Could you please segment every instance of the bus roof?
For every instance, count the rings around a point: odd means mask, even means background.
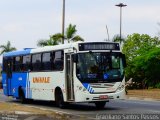
[[[21,55],[25,55],[30,54],[31,49],[24,49],[26,50],[14,51],[8,52],[3,54],[4,57],[14,56]]]
[[[47,51],[45,52],[55,50],[60,50],[64,49],[71,48],[76,45],[79,45],[77,44],[82,42],[73,42],[75,43],[65,44],[50,46],[46,46],[38,48],[32,49],[34,48],[26,48],[23,50],[14,51],[8,52],[3,54],[3,57],[17,56],[20,55],[18,56],[22,55],[26,55],[34,53],[37,53],[43,52]]]
[[[8,52],[3,54],[4,57],[17,56],[26,55],[36,53],[45,52],[55,50],[61,50],[69,48],[71,48],[76,47],[74,48],[78,47],[78,44],[81,43],[102,43],[100,44],[105,43],[116,43],[114,42],[74,42],[72,43],[62,44],[60,45],[48,46],[32,49],[34,48],[26,48],[23,50]]]
[[[75,43],[63,44],[51,46],[47,46],[38,48],[31,50],[31,53],[34,53],[43,52],[41,51],[46,52],[44,51],[48,52],[47,51],[57,50],[61,50],[69,48],[72,48],[76,46],[77,45],[79,45],[77,44],[82,42],[73,42]]]

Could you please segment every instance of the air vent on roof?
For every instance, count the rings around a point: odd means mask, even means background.
[[[35,48],[24,48],[24,50],[28,50],[33,49]]]

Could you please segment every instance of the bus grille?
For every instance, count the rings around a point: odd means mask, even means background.
[[[89,85],[93,88],[110,88],[114,86],[115,85],[115,81],[114,83],[92,83]]]

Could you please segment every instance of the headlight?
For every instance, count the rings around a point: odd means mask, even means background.
[[[82,88],[82,86],[80,86],[79,89],[80,91]]]

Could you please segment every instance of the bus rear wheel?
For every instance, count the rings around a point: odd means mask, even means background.
[[[106,101],[101,101],[99,102],[95,102],[96,108],[101,109],[103,109],[105,107]]]
[[[55,100],[56,106],[61,107],[59,108],[64,108],[65,106],[65,105],[62,92],[60,91],[62,90],[56,90],[55,95]]]
[[[26,103],[26,99],[24,93],[22,89],[20,89],[19,92],[19,97],[20,101],[22,104]]]

